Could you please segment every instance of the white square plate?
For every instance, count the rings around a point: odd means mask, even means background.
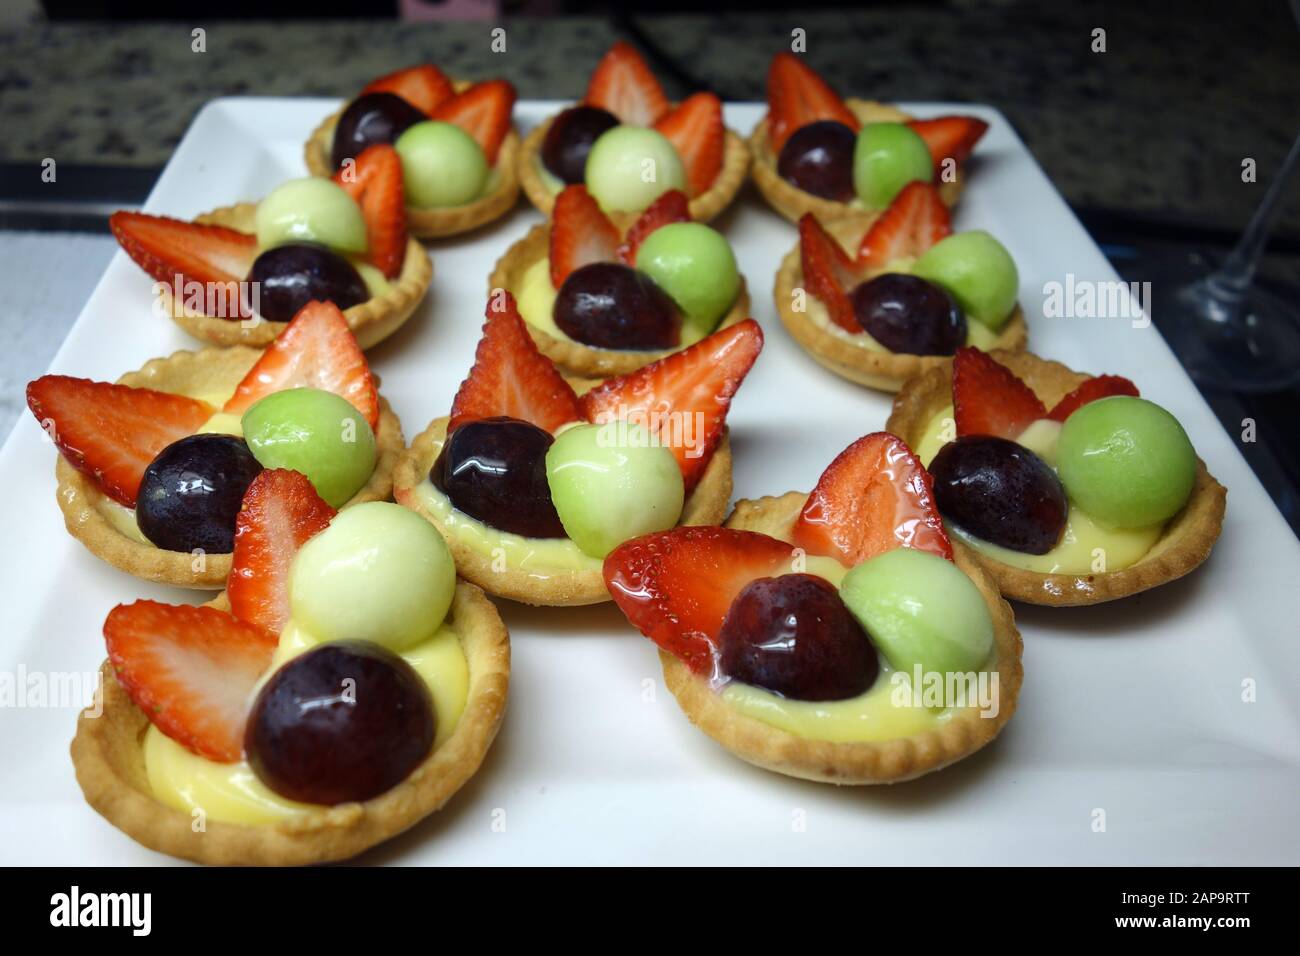
[[[1115,281],[1116,275],[998,111],[955,104],[915,104],[920,116],[969,111],[991,122],[956,217],[956,228],[986,228],[1002,239],[1018,262],[1032,349],[1081,370],[1126,374],[1182,421],[1209,468],[1229,489],[1228,521],[1211,561],[1187,579],[1117,604],[1081,609],[1016,608],[1025,643],[1025,682],[1018,712],[997,743],[953,768],[898,787],[843,789],[795,781],[753,768],[727,754],[689,724],[663,687],[654,649],[609,605],[564,611],[501,604],[515,648],[511,701],[505,725],[481,772],[445,810],[364,859],[406,863],[1078,863],[1101,864],[1297,863],[1300,859],[1300,711],[1295,693],[1300,683],[1300,545],[1154,328],[1136,328],[1126,319],[1043,318],[1044,284],[1065,279]],[[6,547],[0,554],[0,669],[10,678],[94,672],[104,655],[101,624],[111,606],[143,597],[182,602],[197,595],[141,583],[100,563],[65,533],[54,499],[54,450],[26,415],[0,452],[0,519]],[[768,344],[730,414],[737,498],[809,488],[829,461],[853,439],[884,426],[891,399],[832,377],[796,347],[776,319],[770,292],[778,260],[796,242],[796,231],[749,193],[720,222],[738,253]],[[0,708],[0,860],[6,863],[111,864],[168,862],[115,830],[84,803],[67,753],[76,706],[42,706]],[[491,265],[539,216],[522,201],[513,216],[468,237],[430,244],[436,272],[431,294],[410,323],[369,355],[409,437],[444,413],[473,360]],[[285,178],[304,175],[301,146],[333,100],[236,98],[213,101],[196,117],[144,208],[184,218],[235,201],[259,198]],[[150,281],[121,253],[110,265],[53,363],[52,371],[106,380],[196,342],[151,312]],[[762,114],[760,105],[727,106],[728,125],[746,133]],[[533,126],[561,104],[524,101],[516,111],[521,127]]]

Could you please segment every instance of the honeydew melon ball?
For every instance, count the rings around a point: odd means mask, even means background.
[[[274,392],[260,399],[243,414],[241,425],[245,440],[256,459],[266,468],[285,468],[300,472],[310,480],[318,493],[330,506],[338,509],[364,486],[373,472],[377,455],[375,436],[367,420],[350,402],[334,393],[309,387],[300,387]]]
[[[1010,317],[1017,301],[1019,280],[1016,264],[1004,246],[985,230],[974,230],[951,235],[941,240],[916,259],[912,267],[913,274],[944,287],[956,299],[966,315],[994,331],[1000,331]]]
[[[711,333],[734,302],[739,291],[740,281],[734,253],[726,239],[717,231],[702,223],[682,222],[662,226],[647,237],[637,250],[636,267],[650,276],[683,309],[683,344],[689,344]]]
[[[308,540],[292,562],[289,585],[290,609],[294,623],[320,641],[347,640],[372,641],[398,653],[431,637],[441,626],[452,603],[456,582],[454,560],[440,533],[421,516],[399,505],[385,502],[366,502],[340,512],[325,530]]]
[[[487,181],[490,171],[484,151],[471,136],[454,124],[430,120],[414,124],[401,134],[394,145],[401,161],[407,204],[419,208],[446,207],[464,205],[480,196]]]
[[[289,181],[278,187],[258,204],[255,214],[255,227],[259,247],[266,249],[292,242],[317,242],[341,252],[360,254],[367,250],[366,226],[360,207],[342,187],[328,179],[317,177],[308,177]]]
[[[918,664],[924,673],[962,673],[978,670],[988,658],[993,642],[993,626],[989,611],[977,587],[954,563],[930,552],[900,547],[869,559],[849,571],[840,584],[840,596],[894,669],[912,674]]]
[[[858,133],[853,156],[853,179],[855,191],[862,203],[870,209],[885,209],[906,184],[918,180],[929,183],[933,176],[933,159],[925,142],[914,130],[902,123],[881,122],[865,124]]]
[[[1183,428],[1172,414],[1149,400],[1127,396],[1113,396],[1085,404],[1070,415],[1062,427],[1057,446],[1057,468],[1069,498],[1097,521],[1117,527],[1145,527],[1165,522],[1183,508],[1191,494],[1196,478],[1196,454]]]
[[[673,189],[686,190],[685,170],[679,155],[668,139],[654,129],[620,125],[607,130],[593,144],[586,163],[585,180],[588,190],[605,212],[642,211],[663,193]]]
[[[579,424],[559,432],[546,454],[546,473],[552,499],[566,533],[583,552],[602,559],[618,545],[634,537],[671,528],[679,521],[684,501],[684,485],[681,471],[672,452],[656,442],[648,430],[639,424],[615,421],[603,425]]]

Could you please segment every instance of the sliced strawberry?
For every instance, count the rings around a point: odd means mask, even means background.
[[[782,52],[774,56],[768,75],[768,133],[773,152],[779,154],[789,136],[801,127],[816,121],[829,120],[841,123],[856,131],[860,125],[858,119],[828,84],[810,67],[792,53]]]
[[[639,126],[651,126],[667,112],[671,106],[658,81],[637,50],[627,42],[618,41],[605,54],[591,76],[585,98],[586,104],[602,108],[614,114],[622,123]]]
[[[552,282],[557,291],[572,271],[585,265],[597,262],[615,261],[619,256],[620,232],[582,185],[569,185],[559,194],[553,209],[549,243],[549,257]]]
[[[160,731],[192,751],[217,762],[229,763],[239,760],[243,751],[244,730],[257,682],[270,664],[277,639],[227,613],[208,606],[171,605],[141,599],[130,605],[119,605],[110,612],[103,627],[109,656],[118,680],[132,700]]]
[[[691,195],[696,197],[710,188],[722,166],[725,143],[725,130],[720,98],[710,93],[695,93],[654,123],[655,128],[671,142],[683,162]]]
[[[997,436],[1014,440],[1033,422],[1046,416],[1046,408],[1030,388],[1008,369],[980,350],[967,346],[958,349],[953,361],[952,382],[956,429],[959,436],[977,434]]]
[[[355,169],[340,169],[333,180],[347,191],[361,208],[365,219],[370,261],[389,278],[397,276],[404,260],[407,246],[407,236],[402,168],[399,156],[391,145],[375,144],[366,148],[355,160]]]
[[[580,397],[582,411],[587,420],[597,424],[616,419],[633,419],[650,428],[678,459],[688,493],[698,481],[721,437],[730,402],[762,349],[764,338],[759,325],[751,318],[720,330],[691,346],[624,376],[608,380]]]
[[[497,416],[507,416],[528,421],[552,433],[563,424],[583,419],[576,395],[551,361],[540,353],[518,312],[514,297],[502,289],[490,294],[482,337],[477,348],[475,364],[457,392],[452,407],[448,433],[466,421]]]
[[[292,560],[304,543],[327,526],[336,513],[317,493],[310,480],[299,472],[282,469],[268,469],[261,472],[245,492],[242,508],[236,520],[232,569],[227,585],[227,593],[232,613],[238,618],[277,638],[290,617],[288,594],[288,578]]]
[[[714,663],[714,649],[724,618],[737,594],[752,580],[793,572],[796,555],[794,546],[760,533],[706,526],[682,527],[637,538],[622,544],[607,556],[603,566],[604,580],[615,602],[635,627],[698,674],[710,674]]]
[[[822,474],[795,523],[792,536],[794,543],[814,554],[830,556],[849,568],[896,547],[909,547],[930,552],[952,560],[953,552],[934,501],[932,478],[905,443],[888,432],[877,432],[858,439],[840,454]]]
[[[1047,417],[1055,421],[1064,422],[1072,413],[1085,404],[1102,398],[1114,396],[1124,396],[1139,397],[1139,389],[1130,379],[1115,375],[1101,375],[1087,380],[1063,398],[1048,412]]]
[[[658,197],[641,215],[627,231],[623,242],[618,249],[618,258],[628,265],[635,266],[636,253],[642,243],[652,232],[665,225],[673,223],[690,221],[689,201],[684,193],[679,190],[669,190]]]
[[[364,415],[373,429],[379,428],[379,402],[377,390],[366,360],[341,311],[334,303],[314,301],[303,307],[271,344],[237,387],[234,394],[224,407],[225,412],[242,413],[259,399],[271,393],[294,387],[311,387],[332,392],[346,399]]]
[[[362,90],[362,95],[381,92],[395,94],[427,115],[431,115],[441,103],[453,96],[453,86],[449,79],[433,65],[427,64],[396,71],[374,80]]]
[[[514,86],[505,80],[492,80],[476,84],[442,103],[432,113],[433,119],[452,123],[470,135],[484,151],[489,165],[495,164],[500,146],[510,129],[512,111],[517,95]]]
[[[104,493],[125,507],[135,507],[137,491],[147,467],[166,446],[195,432],[215,411],[205,402],[175,394],[58,375],[46,375],[28,384],[26,393],[28,407],[72,466],[93,480]]]
[[[968,158],[977,142],[988,129],[988,123],[975,117],[953,115],[930,119],[909,121],[907,125],[920,135],[929,149],[934,162],[936,173],[942,172],[944,159],[952,159],[958,167]]]
[[[225,227],[213,225],[202,225],[182,220],[120,210],[109,217],[110,228],[123,250],[148,274],[157,281],[172,286],[178,279],[201,283],[238,283],[246,278],[258,254],[256,236]],[[229,318],[245,318],[242,296],[236,294],[230,304],[236,314],[223,316]]]
[[[893,261],[902,258],[917,257],[952,232],[949,212],[934,184],[913,181],[902,189],[887,208],[875,221],[862,239],[857,256],[858,264],[868,268],[883,268]]]
[[[842,329],[855,334],[864,331],[858,321],[848,292],[858,281],[854,264],[837,240],[826,231],[811,212],[801,217],[799,224],[801,263],[807,292],[824,304],[833,322]]]

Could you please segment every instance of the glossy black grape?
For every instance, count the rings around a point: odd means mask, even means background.
[[[385,92],[363,94],[352,102],[341,116],[336,126],[331,156],[332,168],[337,171],[345,160],[355,158],[368,146],[374,144],[392,144],[409,127],[428,118],[424,113],[397,95]]]
[[[331,301],[343,310],[369,299],[368,289],[355,267],[346,259],[324,246],[310,243],[290,243],[266,250],[256,258],[247,280],[258,284],[258,313],[269,321],[289,322],[303,306],[314,300]]]
[[[255,700],[245,731],[245,752],[255,775],[274,792],[293,800],[326,805],[365,800],[382,794],[407,777],[431,750],[435,736],[435,714],[428,688],[410,665],[397,654],[377,644],[360,641],[341,641],[317,646],[288,661],[268,680]]]
[[[1057,545],[1068,518],[1068,499],[1054,470],[1029,449],[1001,437],[973,435],[962,437],[943,446],[930,463],[936,502],[943,516],[976,537],[1022,553],[1045,554]]]
[[[796,700],[837,700],[859,695],[872,685],[879,672],[879,657],[867,634],[840,597],[836,588],[820,576],[798,573],[758,579],[749,583],[735,598],[726,615],[719,636],[722,673],[733,678]]]
[[[199,434],[180,439],[163,449],[147,467],[137,495],[136,518],[139,529],[150,542],[165,550],[188,552],[200,549],[213,555],[232,552],[236,518],[247,488],[262,469],[242,438],[218,434]]]
[[[446,495],[457,509],[497,529],[535,538],[562,538],[566,535],[552,500],[546,475],[545,455],[553,441],[552,435],[531,423],[507,417],[494,417],[466,423],[455,428],[430,471],[431,482]]]
[[[851,298],[857,321],[874,338],[892,352],[922,355],[952,355],[967,341],[967,321],[960,307],[947,291],[936,285],[913,275],[898,273],[886,273],[862,283],[854,289]]]
[[[787,140],[778,156],[778,172],[780,176],[802,190],[830,200],[847,202],[854,198],[853,163],[856,135],[849,127],[835,121],[825,120],[811,123],[799,128]]]
[[[600,135],[619,124],[618,119],[608,111],[592,106],[576,106],[561,112],[551,124],[543,141],[541,156],[546,169],[566,184],[582,184],[585,179],[585,165],[593,144]]]
[[[602,262],[587,265],[575,270],[565,279],[556,298],[553,314],[557,326],[569,337],[593,347],[626,350],[657,350],[674,348],[680,344],[682,318],[676,303],[646,274],[623,264]]]

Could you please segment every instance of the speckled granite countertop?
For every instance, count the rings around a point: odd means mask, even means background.
[[[835,12],[642,19],[639,24],[658,46],[728,99],[762,99],[766,64],[797,26],[807,31],[809,60],[841,91],[884,99],[980,101],[1002,108],[1071,203],[1236,228],[1244,223],[1299,127],[1295,91],[1300,88],[1300,34],[1284,3],[1113,4],[1094,9],[1082,4],[1013,4],[988,8],[956,3]],[[371,76],[426,58],[463,77],[506,76],[528,97],[576,97],[598,55],[621,33],[605,19],[506,19],[507,53],[489,52],[489,24],[411,24],[392,21],[263,23],[37,24],[0,27],[0,160],[27,163],[49,156],[68,162],[151,166],[164,164],[194,114],[210,98],[225,95],[351,95]],[[1243,157],[1258,161],[1259,184],[1240,181]],[[1300,230],[1300,202],[1284,213],[1283,229]],[[207,53],[191,51],[191,29],[205,27]],[[1106,29],[1107,53],[1090,52],[1095,27]]]

